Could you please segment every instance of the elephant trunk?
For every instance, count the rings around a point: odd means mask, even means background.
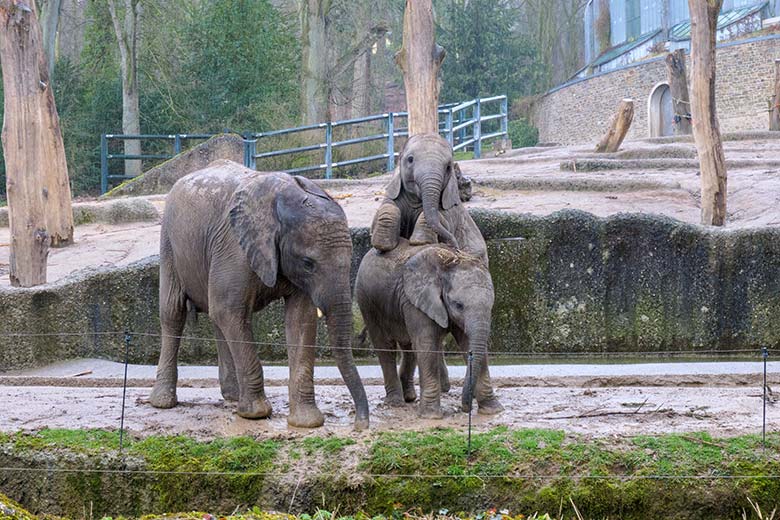
[[[487,365],[487,347],[490,330],[489,325],[477,323],[468,327],[466,332],[469,339],[468,343],[469,347],[470,369],[466,371],[468,374],[464,381],[464,386],[462,398],[462,406],[464,411],[469,411],[471,408],[480,376]]]
[[[364,387],[357,370],[352,353],[352,311],[351,304],[348,299],[346,302],[337,304],[329,309],[327,315],[327,321],[330,343],[338,368],[355,404],[356,415],[355,420],[355,428],[359,430],[367,429],[369,424],[369,414],[367,398]]]
[[[426,176],[424,183],[420,186],[421,190],[423,210],[427,224],[448,244],[458,249],[458,243],[454,236],[442,225],[439,212],[439,208],[443,187],[441,175],[430,174]]]

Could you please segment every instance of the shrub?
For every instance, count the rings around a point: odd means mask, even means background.
[[[538,143],[539,137],[538,129],[529,121],[524,118],[513,120],[508,122],[508,133],[510,140],[511,138],[513,148],[517,148],[534,146]]]

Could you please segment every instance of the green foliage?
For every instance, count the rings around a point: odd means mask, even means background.
[[[443,85],[441,96],[443,102],[456,102],[483,96],[506,94],[511,99],[536,92],[544,73],[535,43],[517,30],[516,26],[520,13],[513,2],[506,0],[439,0],[436,5],[440,21],[437,39],[447,52],[442,68]]]
[[[512,144],[513,148],[518,148],[534,146],[538,144],[539,134],[538,129],[531,124],[527,119],[523,118],[509,121],[507,131]]]

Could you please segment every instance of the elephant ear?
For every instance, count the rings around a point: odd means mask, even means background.
[[[401,178],[400,167],[396,167],[394,171],[393,176],[390,182],[386,188],[386,196],[392,199],[397,199],[400,194],[402,186]]]
[[[441,202],[442,208],[446,210],[451,208],[461,202],[458,184],[457,176],[453,167],[449,175],[449,179],[442,193]]]
[[[252,269],[269,288],[276,285],[278,270],[278,260],[277,245],[281,226],[275,210],[278,188],[281,181],[270,176],[263,178],[254,177],[242,183],[233,195],[229,215],[230,225]]]
[[[405,294],[412,304],[443,328],[448,327],[448,314],[442,298],[443,288],[437,253],[437,248],[427,248],[421,252],[411,257],[405,264],[403,270],[403,286]]]
[[[294,176],[295,181],[299,187],[308,193],[315,196],[329,200],[333,200],[322,188],[311,180],[305,177],[301,176]]]

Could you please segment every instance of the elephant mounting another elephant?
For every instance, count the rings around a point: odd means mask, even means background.
[[[474,356],[474,361],[464,385],[463,409],[471,410],[472,393],[476,395],[480,414],[494,414],[503,410],[491,387],[487,363],[487,351],[494,291],[489,271],[486,242],[461,200],[451,145],[437,134],[421,134],[410,137],[399,156],[398,167],[387,189],[385,199],[375,215],[371,231],[372,250],[364,257],[357,276],[356,297],[370,337],[380,360],[387,394],[386,402],[393,407],[416,399],[413,380],[416,359],[419,366],[421,391],[420,414],[430,418],[441,418],[440,393],[449,387],[441,344],[448,332],[452,334],[460,348]],[[400,377],[396,370],[396,345],[402,350]]]
[[[149,402],[158,409],[176,406],[177,356],[188,308],[208,314],[214,325],[218,350],[220,386],[224,399],[238,401],[237,415],[248,418],[262,418],[271,415],[271,407],[265,396],[262,366],[253,343],[251,316],[276,299],[285,299],[285,328],[289,362],[289,426],[318,427],[325,421],[315,402],[313,378],[318,307],[326,317],[331,348],[339,369],[356,406],[355,428],[367,428],[369,421],[367,398],[352,356],[352,303],[350,285],[352,242],[343,208],[310,180],[281,173],[259,173],[229,161],[218,161],[177,181],[167,197],[160,238],[160,316],[163,338],[156,380]]]

